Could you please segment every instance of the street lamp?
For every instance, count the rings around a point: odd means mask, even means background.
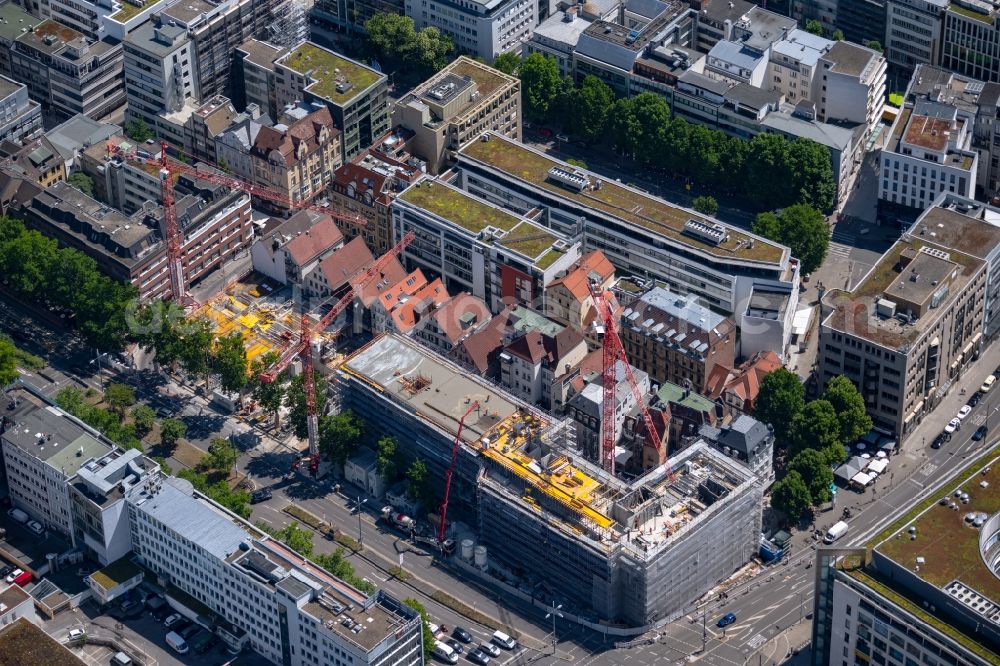
[[[358,495],[357,502],[358,524],[358,528],[359,538],[358,536],[359,545],[363,545],[362,524],[362,506],[367,503],[367,499],[362,500]]]
[[[551,611],[546,615],[545,619],[552,618],[552,646],[553,654],[555,654],[556,648],[556,617],[564,617],[559,611],[563,608],[563,604],[556,605],[554,600],[551,605]]]

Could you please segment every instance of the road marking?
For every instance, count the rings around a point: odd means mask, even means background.
[[[929,476],[933,474],[938,468],[938,463],[928,462],[920,468],[919,472],[925,476]]]
[[[757,649],[765,643],[767,639],[760,633],[756,633],[745,645],[752,651]]]
[[[979,426],[985,424],[987,418],[987,414],[977,414],[973,419],[973,425]]]

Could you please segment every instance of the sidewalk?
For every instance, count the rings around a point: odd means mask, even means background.
[[[812,620],[805,620],[790,627],[786,630],[764,643],[756,652],[748,656],[745,662],[746,666],[772,666],[783,665],[806,666],[810,663],[811,647]]]

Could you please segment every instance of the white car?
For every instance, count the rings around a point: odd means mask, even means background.
[[[485,642],[478,647],[482,650],[491,656],[497,658],[501,656],[501,651],[499,647],[490,642]]]
[[[22,569],[16,568],[11,572],[9,573],[5,579],[6,583],[13,583],[15,579],[22,575],[24,573]]]
[[[85,637],[86,633],[84,630],[78,628],[74,629],[70,629],[68,635],[69,641],[74,641]]]
[[[961,420],[957,418],[953,418],[944,428],[944,433],[951,434],[960,429],[961,425]]]
[[[164,620],[163,625],[165,628],[169,629],[178,623],[182,620],[182,616],[177,613],[173,613]]]
[[[44,532],[44,528],[38,521],[32,520],[27,523],[27,528],[35,534],[41,536]]]
[[[972,407],[966,404],[962,406],[957,415],[957,419],[963,419],[971,413]]]

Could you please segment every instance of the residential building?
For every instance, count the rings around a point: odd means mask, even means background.
[[[753,471],[766,489],[774,482],[773,453],[775,438],[771,427],[747,415],[739,415],[731,423],[718,427],[707,425],[701,427],[698,432],[701,439],[725,454],[739,460]]]
[[[884,43],[886,57],[889,63],[904,72],[912,71],[919,64],[935,64],[941,61],[941,38],[945,14],[951,0],[886,0],[886,33]]]
[[[790,30],[787,37],[773,44],[770,53],[769,70],[767,76],[767,87],[782,94],[789,103],[797,104],[801,101],[815,101],[813,90],[819,65],[819,59],[834,46],[834,42],[800,29]]]
[[[85,465],[108,454],[114,448],[99,433],[53,405],[38,394],[22,385],[6,392],[7,409],[0,428],[0,442],[11,501],[14,506],[23,510],[45,527],[68,537],[76,545],[68,481]]]
[[[979,154],[973,147],[975,119],[957,106],[944,101],[918,97],[903,108],[894,122],[890,135],[882,150],[880,162],[879,196],[881,200],[911,208],[925,209],[943,192],[974,198],[979,166]]]
[[[250,116],[230,125],[215,137],[214,143],[217,163],[224,167],[228,171],[249,180],[253,179],[253,167],[251,157],[251,150],[255,143],[258,134],[263,127],[272,125],[271,117],[263,116],[255,118]]]
[[[288,125],[282,123],[271,127],[266,126],[259,129],[250,150],[253,182],[280,194],[285,201],[264,200],[261,204],[277,211],[285,211],[296,205],[307,203],[325,191],[330,184],[334,170],[341,165],[340,133],[334,126],[328,107],[321,107]]]
[[[235,64],[233,68],[234,84],[234,100],[244,107],[250,104],[255,104],[271,118],[277,118],[278,112],[276,72],[274,62],[289,53],[286,48],[255,39],[249,39],[237,48]]]
[[[491,63],[502,53],[515,51],[530,38],[532,29],[538,24],[538,0],[429,0],[428,5],[418,4],[416,0],[405,0],[405,14],[413,19],[417,30],[427,27],[434,27],[451,39],[457,51]]]
[[[490,310],[485,302],[465,292],[453,296],[439,306],[424,319],[424,325],[414,332],[414,338],[431,349],[443,355],[450,355],[461,344],[482,327],[490,322],[492,318]]]
[[[798,299],[798,265],[785,247],[720,223],[698,213],[669,204],[630,187],[615,183],[502,137],[487,134],[487,140],[472,143],[459,154],[455,183],[469,193],[523,216],[536,208],[542,211],[536,223],[574,241],[581,241],[585,251],[599,249],[617,269],[637,276],[655,277],[679,295],[695,295],[715,311],[730,314],[744,312],[755,287],[788,293],[789,303],[782,326],[787,341]]]
[[[39,103],[29,98],[27,85],[11,79],[6,76],[0,75],[0,142],[7,141],[12,141],[24,144],[38,138],[42,132],[42,115]]]
[[[657,408],[669,415],[669,426],[663,438],[664,444],[672,451],[680,450],[685,442],[697,436],[702,426],[715,424],[720,421],[720,414],[716,404],[706,396],[698,392],[670,382],[663,382],[656,391],[654,386],[648,406]]]
[[[311,298],[326,299],[350,283],[353,278],[362,271],[373,261],[374,257],[361,238],[355,238],[324,257],[312,270],[303,274],[303,284],[306,295]],[[390,283],[394,284],[403,279],[405,273],[393,275]],[[377,282],[382,282],[383,278]]]
[[[162,196],[162,186],[159,176],[159,170],[152,162],[128,160],[119,155],[111,155],[108,150],[109,143],[126,150],[134,145],[121,135],[115,135],[102,142],[91,145],[80,156],[80,171],[92,178],[94,185],[93,198],[109,205],[127,215],[132,215],[144,207],[147,202],[158,202]],[[148,152],[155,159],[160,153],[158,146],[155,151]]]
[[[777,354],[771,351],[757,352],[734,369],[721,364],[716,364],[706,379],[705,394],[712,400],[725,406],[726,410],[733,414],[752,415],[763,379],[766,375],[783,366],[781,359]]]
[[[0,3],[0,75],[12,78],[13,74],[11,58],[16,40],[21,36],[32,31],[44,19],[38,18],[42,14],[36,11],[34,15],[10,0]]]
[[[594,250],[586,254],[563,275],[559,276],[547,285],[545,290],[544,309],[545,316],[578,330],[586,330],[597,316],[591,292],[591,282],[597,291],[607,291],[615,281],[615,268],[600,250]]]
[[[521,137],[520,82],[516,77],[508,75],[462,55],[396,103],[392,123],[414,132],[411,151],[426,161],[429,173],[436,174],[452,162],[456,152],[478,138],[486,131],[492,131],[517,140]]]
[[[121,133],[121,127],[114,124],[100,122],[82,114],[78,114],[45,132],[45,137],[65,161],[65,168],[68,174],[79,168],[81,156],[84,150],[94,145],[104,143],[109,139]]]
[[[894,516],[897,520],[856,546],[818,548],[816,553],[814,615],[811,665],[840,664],[847,653],[849,660],[877,662],[947,663],[981,666],[1000,662],[1000,630],[989,618],[999,602],[995,570],[989,565],[997,540],[998,516],[993,512],[1000,478],[995,455],[987,455],[971,464],[969,472],[943,484],[938,502],[903,505]],[[957,567],[954,554],[968,553],[968,565]],[[935,545],[950,556],[933,557]]]
[[[862,281],[850,290],[831,289],[822,298],[823,319],[820,324],[818,370],[823,385],[836,375],[844,375],[857,385],[876,428],[902,442],[943,397],[965,365],[978,356],[982,342],[987,285],[995,286],[994,264],[1000,237],[1000,228],[974,215],[966,216],[937,211],[920,226],[911,227],[882,257]],[[946,215],[949,225],[928,224],[939,215]]]
[[[531,562],[530,575],[546,589],[558,591],[559,601],[569,613],[591,612],[596,618],[638,627],[673,616],[749,561],[759,545],[762,487],[747,467],[702,443],[690,446],[663,465],[627,483],[598,469],[568,447],[567,423],[558,424],[529,405],[481,381],[466,370],[406,338],[387,333],[345,358],[337,377],[343,404],[367,422],[385,424],[387,435],[396,436],[402,454],[423,459],[431,476],[442,475],[451,464],[455,437],[460,437],[448,513],[474,526],[474,542],[487,548],[488,562],[515,573]],[[714,501],[709,511],[697,499],[699,484],[712,486]],[[458,420],[469,408],[469,396],[477,396],[481,408],[472,411],[458,434]],[[543,592],[544,604],[552,600]]]
[[[313,210],[301,210],[287,219],[271,218],[257,237],[251,249],[251,254],[254,270],[283,285],[291,283],[300,284],[317,266],[324,259],[344,245],[344,238],[331,217]]]
[[[108,38],[97,42],[69,27],[48,19],[17,38],[11,58],[12,78],[27,84],[30,96],[37,101],[52,115],[65,119],[80,113],[95,119],[101,118],[120,108],[126,102],[123,69],[124,56],[121,44]]]
[[[9,625],[16,623],[20,618],[34,625],[40,625],[40,620],[34,606],[34,598],[22,589],[20,585],[2,583],[0,587],[0,632]],[[7,645],[2,648],[8,654],[18,654]],[[0,646],[4,645],[2,632],[0,634]]]
[[[123,41],[124,37],[170,4],[170,0],[146,0],[142,2],[130,2],[126,0],[102,0],[98,2],[90,0],[26,0],[34,5],[40,4],[39,15],[56,20],[69,26],[94,40],[108,39]]]
[[[372,308],[372,332],[376,334],[391,331],[401,335],[408,335],[416,332],[418,326],[422,326],[435,310],[451,298],[439,277],[429,282],[418,269],[410,274],[399,283],[385,291],[380,293]]]
[[[63,181],[48,188],[29,201],[19,203],[17,211],[27,226],[59,241],[60,245],[76,249],[93,258],[101,271],[114,279],[134,285],[143,300],[167,295],[170,288],[162,226],[163,214],[162,207],[154,205],[127,216],[81,193]],[[214,270],[249,247],[252,238],[249,196],[218,186],[208,186],[197,193],[180,197],[175,205],[185,236],[182,246],[182,258],[188,285],[196,284]]]
[[[561,409],[562,405],[553,404],[554,387],[561,382],[562,378],[588,354],[587,345],[582,334],[574,328],[565,328],[554,336],[543,335],[538,329],[530,331],[507,344],[500,356],[500,384],[519,399],[547,410]]]
[[[336,127],[341,133],[342,162],[347,162],[388,132],[390,127],[387,76],[369,67],[310,42],[302,42],[274,61],[277,106],[282,107],[303,100],[326,105],[329,109]]]
[[[0,142],[0,156],[7,162],[4,168],[8,171],[19,175],[45,188],[65,180],[67,175],[65,162],[54,145],[44,135],[24,145],[10,141]]]
[[[145,483],[159,474],[159,464],[134,449],[126,450],[116,448],[103,455],[98,456],[84,464],[73,478],[68,481],[74,539],[77,547],[102,565],[106,566],[123,558],[132,550],[131,529],[125,497],[130,488]]]
[[[457,344],[449,354],[450,358],[467,373],[472,373],[476,376],[494,380],[499,377],[500,355],[504,346],[504,335],[510,310],[506,309],[494,316]]]
[[[734,84],[745,83],[758,88],[763,86],[767,77],[768,64],[772,47],[775,43],[786,38],[795,28],[794,20],[759,7],[754,6],[733,23],[728,35],[724,39],[717,42],[708,53],[705,66],[705,76],[718,80],[728,80]]]
[[[654,383],[670,382],[701,392],[709,375],[716,364],[732,367],[736,353],[736,327],[733,321],[714,312],[693,297],[685,297],[662,288],[656,287],[639,296],[622,291],[617,294],[623,309],[619,331],[625,352],[632,364],[649,374]]]
[[[521,304],[534,306],[556,274],[571,265],[579,256],[579,243],[567,241],[559,234],[456,188],[442,180],[423,179],[396,197],[392,204],[394,237],[401,238],[412,229],[418,237],[403,251],[401,257],[409,268],[421,267],[428,276],[441,277],[450,293],[465,291],[487,302],[495,313],[506,305]]]
[[[8,169],[0,169],[0,215],[7,215],[20,206],[21,202],[28,201],[41,192],[42,188],[35,182],[21,174]]]
[[[885,100],[887,63],[882,54],[869,48],[841,40],[834,43],[819,59],[818,67],[819,71],[814,83],[820,87],[814,96],[820,121],[861,124],[866,127],[865,140],[873,129],[881,122]]]

